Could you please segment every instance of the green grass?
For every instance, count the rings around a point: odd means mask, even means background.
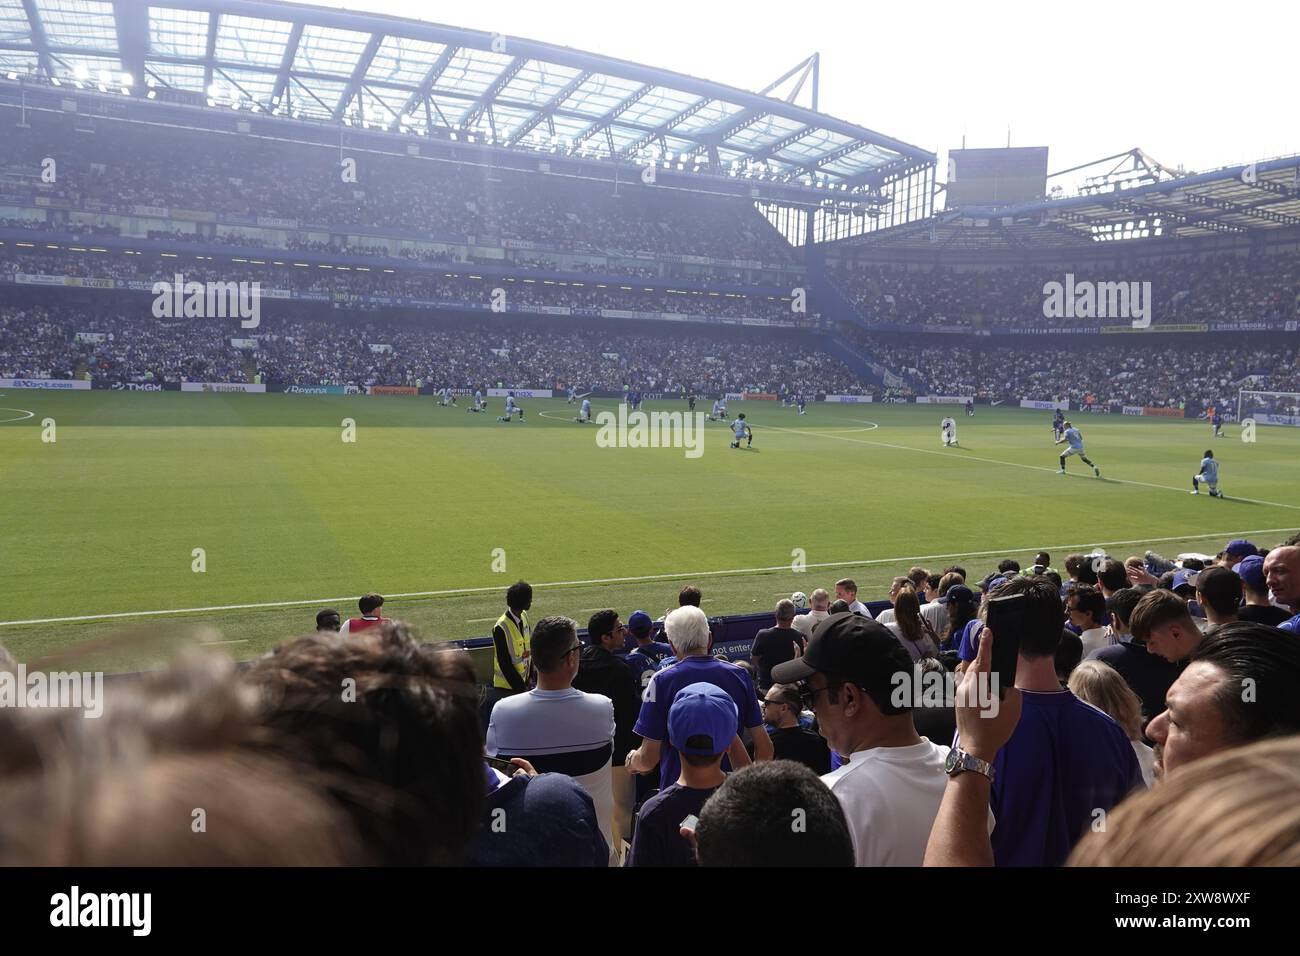
[[[572,423],[573,409],[561,401],[526,401],[527,423],[499,423],[500,399],[483,416],[437,407],[433,398],[43,392],[7,390],[0,407],[32,411],[32,418],[0,425],[0,623],[0,636],[0,642],[26,662],[105,644],[100,666],[115,670],[146,666],[166,651],[156,642],[204,626],[200,639],[227,641],[233,655],[246,658],[312,627],[315,611],[327,600],[349,613],[359,592],[439,594],[389,599],[385,613],[414,622],[428,640],[484,635],[500,609],[505,585],[521,577],[538,584],[533,616],[563,612],[584,621],[596,607],[664,611],[685,579],[702,585],[711,615],[768,609],[781,594],[855,576],[869,598],[882,596],[891,577],[916,562],[936,569],[958,560],[980,576],[1007,555],[1027,563],[1035,549],[1047,546],[1059,568],[1067,551],[1108,544],[1121,557],[1152,541],[1158,551],[1214,550],[1244,532],[1260,543],[1278,541],[1300,525],[1300,486],[1294,481],[1300,430],[1261,427],[1254,445],[1230,436],[1214,442],[1205,423],[1084,415],[1075,416],[1104,479],[1097,480],[1072,458],[1069,475],[1058,477],[1047,412],[982,408],[973,420],[955,410],[918,406],[811,406],[806,417],[761,401],[740,405],[755,426],[754,451],[731,451],[725,426],[709,424],[705,454],[692,461],[679,449],[598,449],[594,427]],[[1225,501],[1187,494],[1203,450],[1212,444],[1221,460]],[[951,410],[959,423],[960,449],[942,449],[937,421]],[[45,619],[167,610],[164,615],[53,623]],[[176,610],[291,601],[297,606],[172,613]],[[357,443],[341,442],[343,418],[357,421]],[[206,549],[206,573],[191,571],[194,548]],[[806,551],[807,573],[790,570],[795,548]],[[41,441],[45,418],[56,420],[57,442]],[[506,573],[491,570],[496,548],[505,549]],[[647,403],[650,409],[681,409],[683,403]]]

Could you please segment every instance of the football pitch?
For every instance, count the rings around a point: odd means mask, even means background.
[[[733,403],[753,423],[753,449],[732,450],[726,424],[708,422],[698,458],[678,448],[599,447],[596,425],[576,424],[574,407],[561,400],[525,400],[526,421],[502,423],[500,398],[482,415],[438,406],[432,397],[3,391],[0,395],[0,642],[27,663],[96,659],[96,665],[113,671],[149,666],[160,654],[160,634],[218,645],[243,659],[314,628],[314,614],[326,605],[354,615],[356,595],[373,590],[386,595],[385,615],[410,621],[430,641],[485,635],[503,606],[505,586],[522,577],[535,585],[533,617],[564,613],[584,622],[599,607],[663,613],[686,581],[701,585],[710,615],[769,609],[779,597],[855,576],[866,598],[883,598],[891,578],[911,566],[962,563],[977,579],[1008,555],[1026,564],[1043,547],[1060,569],[1068,552],[1102,546],[1121,558],[1148,545],[1164,553],[1218,550],[1234,536],[1272,544],[1300,528],[1300,429],[1262,426],[1249,444],[1234,424],[1216,441],[1206,423],[1087,414],[1072,415],[1103,475],[1099,480],[1074,457],[1061,477],[1047,411],[980,407],[973,419],[954,406],[810,405],[806,417],[770,402]],[[1190,496],[1190,481],[1207,446],[1219,457],[1225,500]],[[938,421],[949,413],[957,420],[960,448],[942,448]],[[684,411],[685,402],[646,402],[646,410]],[[594,401],[597,414],[618,405]]]

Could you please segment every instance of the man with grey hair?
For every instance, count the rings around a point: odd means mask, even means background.
[[[796,616],[793,622],[793,626],[801,635],[805,642],[810,639],[816,626],[829,615],[830,596],[825,588],[816,588],[809,597],[811,609],[807,614]]]
[[[1263,566],[1266,583],[1278,603],[1287,606],[1293,613],[1300,611],[1300,535],[1296,535],[1280,546],[1269,552]],[[1279,629],[1300,635],[1300,613],[1277,625]]]
[[[802,654],[804,641],[800,633],[794,629],[795,609],[793,602],[785,598],[777,603],[775,610],[775,626],[758,631],[751,648],[751,662],[757,671],[759,692],[763,693],[772,685],[771,668]]]
[[[722,765],[725,771],[751,762],[738,735],[742,729],[748,729],[754,744],[755,761],[772,760],[773,744],[765,728],[753,683],[744,669],[734,664],[714,658],[710,653],[712,642],[708,618],[698,607],[682,606],[665,617],[665,633],[677,659],[676,664],[655,673],[646,689],[634,733],[642,738],[641,746],[627,755],[625,766],[629,773],[649,773],[659,768],[661,789],[665,789],[677,781],[681,771],[680,757],[668,738],[668,712],[678,691],[692,684],[703,682],[717,685],[735,701],[739,718],[736,732]]]

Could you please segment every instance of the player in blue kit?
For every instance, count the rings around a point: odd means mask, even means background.
[[[742,439],[747,439],[746,448],[752,448],[752,430],[745,420],[745,413],[740,413],[737,419],[730,426],[733,432],[733,441],[729,447],[736,449],[740,447],[740,443]]]
[[[1054,441],[1059,442],[1061,440],[1065,421],[1062,410],[1058,408],[1055,412],[1053,419],[1052,425],[1054,436]]]
[[[1224,497],[1218,489],[1218,476],[1219,462],[1214,458],[1212,450],[1207,449],[1200,464],[1198,474],[1193,477],[1193,495],[1200,495],[1199,486],[1202,481],[1209,487],[1209,496],[1220,498]]]
[[[1216,409],[1212,418],[1213,432],[1214,437],[1219,438],[1224,437],[1222,428],[1223,422],[1223,415]]]
[[[806,415],[806,400],[802,393],[801,393],[795,397],[799,415]]]
[[[591,404],[589,399],[583,399],[580,408],[580,412],[575,421],[582,423],[592,423],[591,410]]]
[[[517,411],[521,423],[524,419],[524,413],[522,408],[516,404],[513,394],[507,396],[505,412],[504,416],[500,417],[498,420],[504,422],[510,422]]]
[[[1054,443],[1058,445],[1064,442],[1068,444],[1067,450],[1059,456],[1060,468],[1058,474],[1066,474],[1066,459],[1073,455],[1079,455],[1085,464],[1092,467],[1096,477],[1101,478],[1099,468],[1087,456],[1084,449],[1082,436],[1078,429],[1074,427],[1070,421],[1063,421],[1064,428],[1063,437]]]

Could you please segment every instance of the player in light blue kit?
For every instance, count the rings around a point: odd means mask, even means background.
[[[737,419],[730,426],[733,432],[733,441],[730,446],[732,449],[738,449],[742,439],[747,439],[746,448],[752,448],[752,430],[746,422],[744,413],[740,413]]]
[[[714,402],[712,410],[708,420],[724,421],[726,417],[726,404],[725,399],[720,398]]]
[[[1212,497],[1223,498],[1222,492],[1218,490],[1218,478],[1219,462],[1214,458],[1212,450],[1207,449],[1200,464],[1199,473],[1192,478],[1194,490],[1190,494],[1199,495],[1199,484],[1203,481],[1209,488],[1209,495]]]
[[[591,410],[591,403],[589,399],[583,399],[580,408],[580,412],[575,421],[582,423],[592,423]]]
[[[448,387],[444,387],[441,391],[439,405],[444,407],[449,406],[456,406],[456,401],[454,396]]]
[[[567,395],[567,404],[576,404],[577,396],[576,388],[572,385],[568,388]]]
[[[1074,427],[1070,421],[1063,421],[1064,430],[1062,438],[1054,443],[1058,445],[1064,442],[1068,444],[1067,450],[1059,456],[1060,468],[1057,473],[1066,474],[1066,459],[1073,455],[1079,455],[1085,464],[1092,467],[1096,477],[1101,478],[1099,469],[1087,456],[1084,450],[1082,437],[1078,429]]]
[[[517,411],[521,423],[524,419],[524,413],[522,407],[518,406],[515,402],[513,394],[507,396],[506,402],[505,415],[497,420],[504,422],[510,422]]]
[[[483,412],[485,408],[483,401],[482,390],[476,389],[473,396],[473,403],[465,410],[468,412]]]

